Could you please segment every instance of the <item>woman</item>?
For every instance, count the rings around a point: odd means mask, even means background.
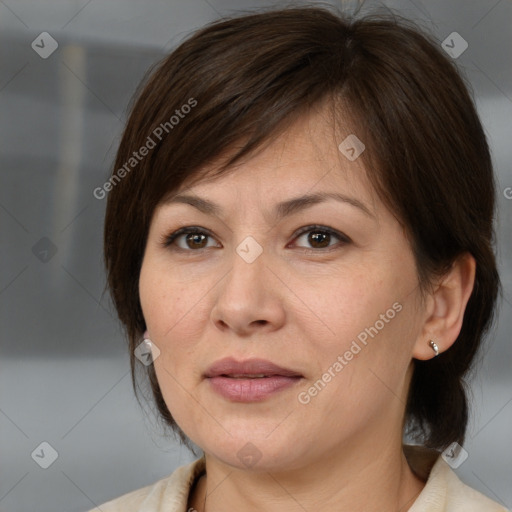
[[[449,463],[461,455],[468,415],[463,379],[491,322],[499,286],[493,250],[494,180],[487,142],[471,98],[452,61],[436,43],[411,23],[397,17],[370,16],[352,20],[320,8],[295,8],[249,15],[211,24],[185,41],[154,70],[134,105],[120,145],[113,174],[103,189],[108,193],[104,242],[109,288],[130,343],[133,384],[137,367],[147,372],[159,414],[189,447],[191,439],[205,455],[160,481],[100,506],[107,511],[374,511],[504,511],[504,507],[461,483]]]

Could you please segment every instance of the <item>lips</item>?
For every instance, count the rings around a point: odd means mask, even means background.
[[[286,390],[293,389],[302,379],[302,375],[294,370],[281,367],[269,361],[260,359],[253,359],[239,362],[232,358],[225,358],[213,364],[204,375],[212,390],[218,395],[231,402],[251,403],[264,401]]]
[[[232,358],[226,358],[216,362],[209,368],[205,374],[205,378],[226,377],[236,379],[253,379],[277,376],[288,377],[303,377],[300,373],[293,370],[281,367],[269,361],[261,359],[252,359],[244,361],[237,361]]]

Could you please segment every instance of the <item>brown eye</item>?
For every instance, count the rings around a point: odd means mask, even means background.
[[[191,233],[185,236],[185,243],[187,244],[189,248],[193,249],[198,248],[202,248],[206,246],[206,241],[208,236],[200,233]]]
[[[184,227],[165,237],[162,242],[165,247],[171,247],[177,250],[189,251],[190,252],[212,247],[212,245],[208,245],[208,241],[214,238],[204,228],[196,227]],[[218,247],[218,245],[213,245],[214,247]]]
[[[331,236],[329,233],[321,232],[317,232],[311,231],[308,236],[308,243],[310,243],[316,248],[323,248],[329,246],[329,243]]]
[[[350,243],[350,239],[346,236],[332,229],[321,226],[308,226],[301,231],[295,240],[305,239],[306,243],[310,246],[298,245],[299,247],[303,247],[315,250],[319,250],[336,246],[338,244],[332,244],[333,239],[337,240],[339,245],[343,245]]]

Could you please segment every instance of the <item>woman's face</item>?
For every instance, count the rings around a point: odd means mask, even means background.
[[[195,206],[175,199],[156,208],[151,225],[140,276],[140,299],[150,338],[161,352],[153,363],[166,405],[182,430],[205,452],[234,467],[293,468],[338,454],[358,442],[360,449],[374,449],[381,442],[401,436],[402,417],[411,370],[413,347],[421,332],[423,312],[420,305],[417,275],[412,250],[399,223],[383,206],[366,180],[361,157],[350,162],[337,147],[350,132],[335,138],[321,112],[302,119],[258,155],[239,166],[233,173],[177,192],[203,200]],[[260,358],[292,372],[295,376],[283,376],[281,371],[258,367],[231,368],[220,366],[215,379],[211,375],[212,364],[229,357],[239,362]],[[197,234],[180,234],[166,245],[166,240],[180,228],[197,227]],[[299,197],[315,194],[316,200],[291,202]],[[248,377],[250,372],[275,375],[271,377]]]

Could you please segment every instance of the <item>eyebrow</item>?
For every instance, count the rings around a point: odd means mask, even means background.
[[[285,217],[290,216],[309,207],[326,201],[331,199],[348,204],[360,210],[373,219],[377,218],[366,205],[357,199],[343,194],[331,192],[320,192],[301,196],[284,201],[276,204],[273,211],[273,217],[279,220]],[[222,207],[215,203],[195,195],[176,195],[163,202],[166,204],[173,204],[175,203],[188,204],[196,208],[206,214],[220,216],[223,212]]]

